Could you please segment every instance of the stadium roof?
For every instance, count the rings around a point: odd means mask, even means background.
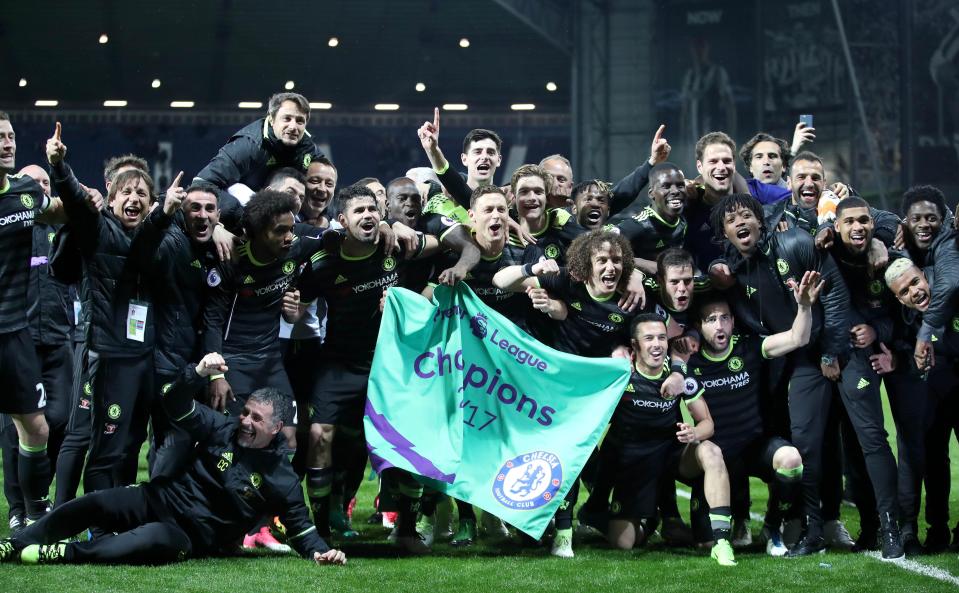
[[[237,110],[240,102],[264,103],[272,93],[282,91],[288,81],[312,102],[332,104],[332,111],[365,111],[383,103],[398,104],[401,111],[427,111],[431,106],[451,103],[466,104],[470,111],[509,112],[513,103],[534,103],[537,112],[569,113],[570,57],[511,13],[502,3],[491,0],[364,0],[312,2],[264,2],[248,0],[141,2],[59,0],[51,2],[5,3],[0,24],[0,54],[4,59],[0,83],[0,109],[34,109],[37,100],[57,101],[57,109],[104,109],[104,101],[125,101],[121,109],[169,109],[172,101],[191,101],[197,110]],[[540,0],[547,6],[567,10],[569,0]],[[417,82],[425,84],[425,91],[416,91]],[[557,90],[546,90],[551,81]]]

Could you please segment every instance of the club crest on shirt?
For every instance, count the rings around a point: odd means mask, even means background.
[[[730,358],[727,364],[728,369],[733,372],[737,372],[741,370],[744,364],[742,358],[735,356]]]
[[[383,261],[382,266],[385,271],[392,271],[396,266],[396,260],[392,257],[386,257]]]
[[[35,205],[35,201],[31,195],[27,194],[20,194],[20,200],[22,204],[25,208],[32,209]]]
[[[207,278],[207,282],[208,286],[212,287],[216,287],[221,283],[222,279],[216,268],[212,268],[208,273]]]

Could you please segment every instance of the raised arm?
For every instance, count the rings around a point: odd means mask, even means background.
[[[763,355],[767,358],[774,358],[783,356],[808,344],[810,338],[812,323],[812,307],[816,302],[824,284],[817,271],[807,271],[798,285],[793,285],[794,294],[798,307],[792,326],[789,330],[769,336],[763,341],[762,348]]]

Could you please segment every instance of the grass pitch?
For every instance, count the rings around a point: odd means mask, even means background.
[[[320,567],[298,557],[252,556],[198,560],[158,567],[61,566],[30,567],[13,564],[0,564],[0,590],[13,593],[154,591],[173,592],[293,592],[320,591],[372,593],[439,592],[489,593],[501,591],[532,592],[633,591],[692,593],[774,591],[926,592],[959,590],[959,559],[954,552],[908,559],[910,564],[889,563],[861,554],[831,552],[814,557],[791,560],[767,557],[761,547],[737,551],[738,567],[724,569],[708,558],[708,552],[667,548],[655,542],[643,549],[625,553],[610,549],[600,541],[575,541],[576,559],[563,560],[550,557],[547,549],[530,549],[512,545],[492,546],[481,541],[467,549],[456,549],[438,542],[431,557],[401,557],[386,541],[387,530],[379,525],[365,525],[376,491],[376,481],[363,482],[353,523],[362,535],[349,543],[333,542],[350,556],[346,567]],[[753,513],[764,511],[767,491],[762,483],[752,480]],[[858,514],[854,508],[842,506],[843,519],[854,537],[858,532]],[[950,499],[954,522],[959,516],[959,497],[954,489]],[[887,410],[886,422],[893,448],[895,430]],[[959,460],[959,447],[954,440],[950,445],[953,458]],[[0,496],[0,517],[6,517],[6,502]],[[925,570],[938,571],[939,579],[916,572]],[[758,540],[759,522],[752,522],[754,538]],[[145,465],[141,467],[141,478],[146,480]],[[680,510],[689,506],[680,498]],[[4,520],[0,534],[7,532]]]

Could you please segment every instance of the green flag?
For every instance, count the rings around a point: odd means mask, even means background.
[[[437,286],[433,303],[406,289],[389,289],[369,381],[365,421],[366,437],[373,467],[378,471],[395,466],[422,477],[427,485],[488,511],[536,538],[540,537],[597,444],[630,377],[627,360],[583,358],[559,352],[537,341],[486,305],[463,282],[454,287]]]

